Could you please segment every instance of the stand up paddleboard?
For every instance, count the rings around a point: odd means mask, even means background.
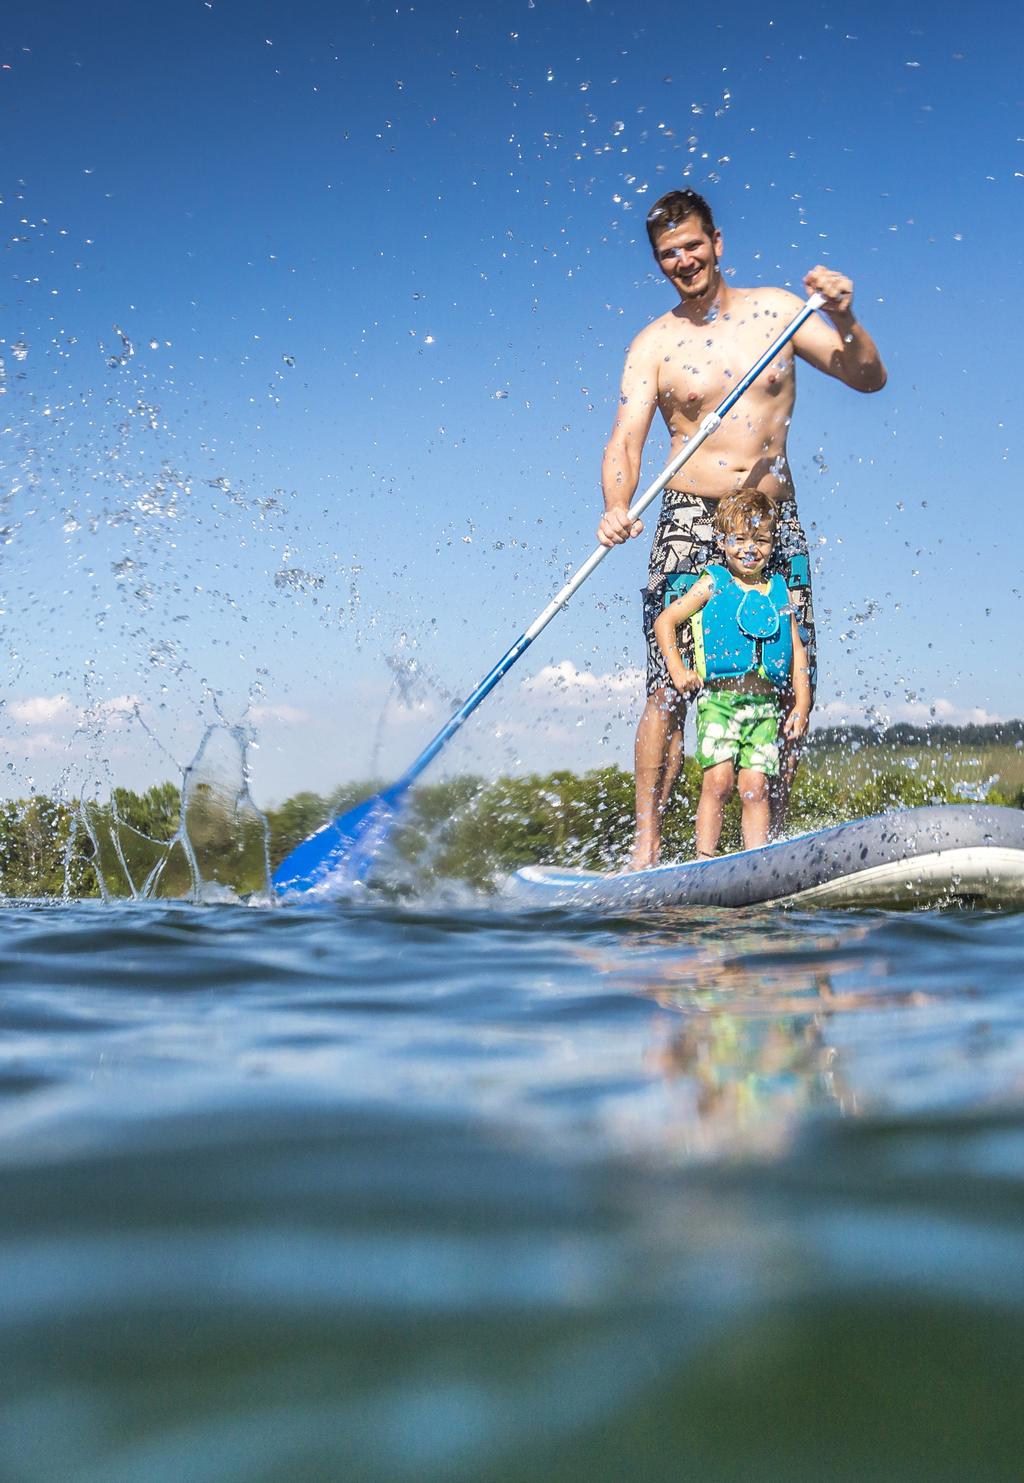
[[[1024,908],[1024,810],[984,805],[942,805],[897,811],[851,822],[767,846],[699,862],[664,865],[636,872],[609,874],[547,866],[526,866],[512,880],[517,901],[539,906],[611,910],[672,906],[739,907],[781,902],[803,906],[909,908],[958,903],[994,908]]]

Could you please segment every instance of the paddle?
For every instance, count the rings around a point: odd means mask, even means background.
[[[395,819],[402,801],[416,780],[523,653],[607,555],[610,548],[599,546],[486,676],[458,710],[395,783],[325,825],[290,852],[272,877],[275,891],[280,894],[307,891],[344,868],[344,878],[353,882],[361,880]],[[627,516],[637,519],[690,457],[717,428],[727,413],[802,325],[825,302],[822,295],[815,293],[717,408],[705,417],[696,433],[664,469],[659,476],[632,505]]]

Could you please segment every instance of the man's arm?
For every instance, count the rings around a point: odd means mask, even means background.
[[[879,390],[886,384],[887,374],[874,341],[852,313],[853,285],[850,279],[835,271],[818,265],[805,276],[804,283],[808,293],[819,292],[826,298],[823,310],[832,322],[832,329],[816,316],[807,321],[794,338],[794,348],[797,354],[809,364],[858,391],[867,393]]]
[[[639,480],[643,450],[657,404],[657,363],[653,353],[649,334],[645,331],[635,339],[627,354],[620,390],[618,411],[611,435],[605,449],[602,466],[602,485],[605,508],[597,533],[600,544],[610,548],[642,533],[643,523],[638,520],[631,523],[626,517]]]

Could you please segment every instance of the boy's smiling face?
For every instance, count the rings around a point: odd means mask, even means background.
[[[725,563],[731,575],[747,583],[759,583],[764,580],[764,573],[774,545],[774,532],[771,526],[763,524],[757,526],[752,525],[742,530],[732,530],[721,536]]]

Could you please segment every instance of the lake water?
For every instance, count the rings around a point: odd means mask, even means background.
[[[0,1478],[24,1483],[198,1483],[414,1480],[813,1480],[1021,1478],[1024,1353],[1024,915],[692,911],[620,920],[506,911],[493,901],[272,910],[174,905],[8,905],[0,954]]]

